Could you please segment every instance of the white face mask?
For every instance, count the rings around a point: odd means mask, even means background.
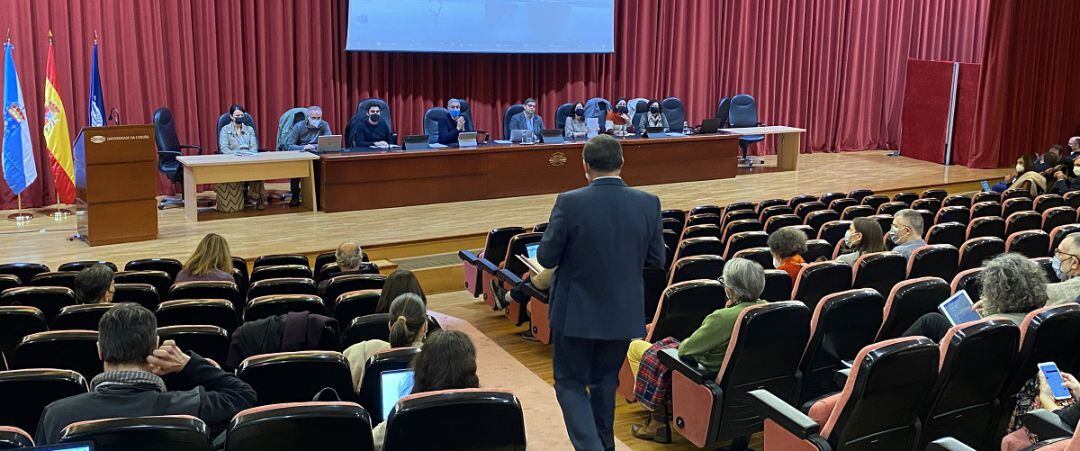
[[[780,265],[781,267],[782,262],[774,257],[773,258],[773,265],[775,269],[778,269]]]
[[[1024,170],[1024,165],[1022,164],[1017,164],[1015,168],[1017,173],[1022,173]]]
[[[850,229],[846,231],[843,239],[844,245],[850,248],[858,244],[854,242],[853,238],[853,234]]]

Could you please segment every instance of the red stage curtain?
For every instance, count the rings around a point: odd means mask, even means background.
[[[758,98],[763,122],[808,128],[805,149],[819,151],[891,148],[898,144],[903,78],[907,57],[979,62],[989,0],[898,0],[864,1],[802,0],[685,1],[621,0],[616,2],[616,52],[611,55],[477,55],[344,52],[348,1],[244,0],[221,2],[205,0],[104,0],[89,2],[63,0],[5,0],[0,29],[11,29],[38,156],[40,181],[23,195],[26,206],[53,202],[47,156],[40,137],[46,38],[49,28],[54,29],[60,82],[74,133],[86,123],[88,52],[93,32],[99,30],[105,107],[118,107],[126,123],[149,122],[154,108],[171,107],[182,143],[201,144],[206,152],[216,150],[216,119],[232,102],[246,105],[258,124],[260,141],[268,148],[274,142],[279,114],[292,107],[319,103],[335,132],[341,132],[360,99],[380,96],[390,103],[396,129],[403,134],[419,133],[423,111],[455,95],[470,99],[479,128],[499,132],[503,109],[529,95],[539,99],[541,114],[550,119],[559,103],[593,97],[681,97],[693,124],[713,115],[720,96],[746,92]],[[12,208],[15,203],[5,184],[0,184],[2,208]],[[159,190],[172,193],[173,187],[160,177]]]
[[[983,62],[980,99],[976,121],[976,145],[970,160],[973,167],[1011,167],[1018,156],[1027,152],[1044,152],[1052,143],[1064,144],[1070,135],[1080,134],[1080,42],[1074,30],[1080,18],[1080,2],[1073,0],[1045,0],[1037,2],[1014,0],[990,0],[993,15],[989,18],[987,42]]]

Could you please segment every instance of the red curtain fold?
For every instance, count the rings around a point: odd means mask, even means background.
[[[73,135],[85,125],[90,41],[95,29],[100,35],[103,88],[107,108],[119,108],[125,123],[148,123],[155,108],[172,108],[182,143],[201,144],[205,152],[216,151],[216,119],[231,103],[243,103],[256,120],[261,144],[273,147],[279,115],[291,107],[319,104],[335,132],[341,132],[361,99],[380,96],[389,102],[395,127],[400,134],[419,133],[423,111],[456,95],[470,100],[478,128],[499,132],[503,109],[527,96],[537,97],[541,114],[550,119],[560,103],[594,97],[681,97],[693,124],[713,115],[720,96],[745,92],[757,97],[762,121],[807,128],[804,150],[823,151],[893,148],[898,145],[903,78],[907,57],[980,62],[989,0],[760,0],[690,1],[616,0],[616,51],[605,55],[489,55],[344,52],[348,1],[258,0],[215,1],[207,0],[104,0],[89,2],[62,0],[5,0],[0,29],[11,28],[41,174],[48,174],[48,160],[40,137],[46,37],[50,27],[55,32],[56,56]],[[51,177],[43,177],[23,195],[24,205],[37,206],[53,202]],[[5,185],[0,184],[2,208],[14,207],[14,199]],[[174,189],[162,176],[158,190],[171,193]],[[756,151],[772,148],[769,140]]]

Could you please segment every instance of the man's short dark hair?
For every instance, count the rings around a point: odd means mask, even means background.
[[[98,342],[100,347],[102,360],[112,364],[146,364],[146,358],[157,348],[157,322],[153,312],[135,303],[121,303],[106,312],[99,321],[99,333]]]
[[[83,303],[96,303],[102,300],[111,285],[113,281],[114,272],[109,266],[99,263],[91,266],[80,271],[75,279],[75,292],[78,302]]]
[[[529,104],[530,103],[537,103],[536,99],[530,97],[525,99],[522,104],[525,105]]]
[[[621,146],[618,140],[608,135],[599,135],[588,140],[583,149],[583,158],[590,169],[600,172],[611,172],[622,168],[623,160]]]

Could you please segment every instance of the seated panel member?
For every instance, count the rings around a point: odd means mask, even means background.
[[[612,121],[612,130],[615,135],[624,136],[629,133],[632,125],[632,118],[629,113],[627,99],[625,98],[618,98],[613,110],[607,113],[606,121]]]
[[[509,128],[511,131],[516,130],[525,130],[531,132],[535,136],[539,136],[544,127],[543,119],[536,112],[536,100],[532,98],[528,98],[523,101],[524,110],[511,117],[509,121]]]
[[[313,105],[308,108],[307,112],[308,120],[294,124],[284,142],[284,149],[294,151],[312,151],[317,149],[318,137],[332,134],[329,124],[323,120],[323,113],[320,106]],[[300,195],[301,179],[295,178],[290,180],[291,184],[291,195],[290,206],[299,206],[301,202]]]
[[[259,152],[258,140],[252,126],[243,123],[243,119],[247,116],[246,108],[238,104],[234,104],[228,109],[232,122],[221,129],[219,133],[219,153],[226,154],[233,154],[253,152]],[[219,201],[219,210],[221,210],[222,201],[224,193],[237,191],[234,186],[238,183],[247,184],[248,197],[256,201],[256,209],[261,210],[265,209],[264,183],[261,179],[252,181],[218,184],[223,186],[217,188]]]
[[[644,132],[649,128],[658,127],[662,127],[664,132],[669,131],[669,125],[666,116],[662,115],[660,104],[657,100],[651,100],[649,103],[649,108],[647,113],[642,116],[638,125],[637,130],[640,132]]]
[[[585,114],[585,109],[582,103],[578,101],[575,105],[571,116],[567,117],[564,127],[564,135],[566,139],[571,141],[584,140],[588,137],[589,132],[586,121]]]
[[[347,147],[375,147],[384,149],[389,148],[391,137],[391,131],[388,124],[381,118],[381,107],[375,103],[369,106],[363,119],[355,122],[351,129],[351,134],[348,138]]]
[[[461,114],[461,102],[457,99],[450,99],[447,103],[447,109],[449,112],[447,119],[439,123],[438,134],[438,143],[446,145],[455,144],[458,142],[458,136],[460,132],[475,132],[475,127],[465,116]]]

